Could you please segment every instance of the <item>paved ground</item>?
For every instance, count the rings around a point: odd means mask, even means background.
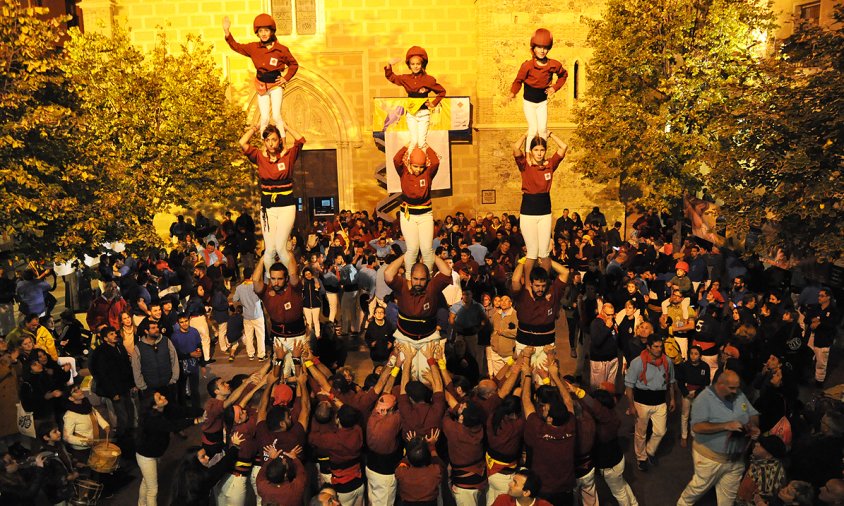
[[[632,418],[623,414],[627,402],[622,401],[618,408],[623,421],[620,431],[623,445],[626,449],[627,467],[624,474],[641,506],[659,506],[675,504],[681,492],[693,474],[690,448],[682,448],[679,443],[679,410],[669,416],[668,431],[658,451],[659,465],[646,473],[637,470],[632,449],[633,423]],[[188,437],[185,441],[177,437],[172,437],[170,448],[159,464],[159,505],[169,504],[169,491],[175,478],[173,474],[178,463],[189,447],[197,443],[199,439],[198,429],[193,428],[188,431]],[[124,458],[121,464],[124,468],[119,472],[121,487],[112,498],[100,500],[99,504],[121,506],[137,503],[140,474],[132,459]],[[214,364],[209,368],[208,378],[203,378],[199,390],[205,393],[205,383],[214,375],[229,378],[236,374],[253,372],[259,363],[248,361],[242,346],[234,363],[222,362]],[[570,357],[565,318],[558,321],[557,342],[562,362],[561,369],[564,373],[575,373],[575,360]],[[355,369],[359,382],[372,370],[372,364],[366,352],[349,352],[347,363]],[[828,386],[844,382],[844,369],[840,365],[840,351],[833,354]],[[616,504],[609,491],[599,478],[599,497],[603,504]],[[697,504],[707,506],[716,504],[713,492]],[[61,284],[55,292],[59,299],[59,304],[63,306],[63,288]],[[254,505],[254,499],[250,494],[247,504]],[[802,398],[812,394],[807,390],[802,392]],[[57,307],[56,314],[62,309]]]

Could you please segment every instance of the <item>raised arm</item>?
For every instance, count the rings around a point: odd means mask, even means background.
[[[557,144],[558,148],[556,153],[564,158],[568,150],[568,145],[564,142],[555,134],[549,132],[549,138]]]
[[[451,277],[452,273],[452,269],[439,255],[434,257],[435,263],[436,268],[437,266],[437,271],[448,277]],[[385,275],[386,277],[386,272]]]
[[[256,264],[255,268],[252,275],[252,279],[253,289],[255,293],[259,295],[263,292],[265,287],[264,280],[264,262],[262,257]]]
[[[524,155],[524,148],[527,135],[523,134],[516,142],[513,146],[513,156],[520,156]]]
[[[242,136],[239,141],[241,147],[245,152],[249,148],[250,144],[249,142],[254,134],[260,129],[255,125],[247,127],[247,128]]]
[[[292,285],[299,285],[299,269],[298,260],[292,252],[290,252],[290,259],[288,267],[287,265],[289,277],[289,283]]]
[[[532,401],[531,397],[532,379],[530,363],[526,360],[521,366],[522,379],[521,386],[521,397],[522,403],[523,415],[526,419],[530,414],[535,413],[535,407]]]
[[[307,432],[308,426],[311,400],[310,399],[310,394],[307,387],[307,374],[303,371],[297,378],[297,382],[299,389],[299,397],[301,404],[301,410],[299,416],[298,421]]]
[[[404,361],[402,365],[402,376],[400,390],[400,394],[406,394],[406,387],[409,381],[413,359],[416,353],[415,349],[409,346],[400,345],[404,356]]]
[[[398,273],[399,269],[404,263],[404,256],[402,255],[397,258],[386,267],[384,273],[384,279],[387,284],[391,283],[395,277]]]
[[[557,274],[559,280],[563,283],[567,283],[570,274],[570,270],[564,266],[552,260],[551,263],[552,268]]]
[[[524,267],[524,263],[518,263],[514,270],[511,281],[511,291],[515,293],[521,290],[523,286]]]

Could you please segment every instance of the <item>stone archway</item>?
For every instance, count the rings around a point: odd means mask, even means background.
[[[339,198],[339,208],[350,208],[354,201],[352,148],[362,145],[361,129],[354,117],[350,106],[344,97],[326,77],[308,68],[300,66],[296,76],[285,89],[282,113],[285,122],[289,122],[308,140],[305,149],[336,149]],[[257,107],[257,95],[253,95],[247,107],[247,115],[257,122],[259,115]]]

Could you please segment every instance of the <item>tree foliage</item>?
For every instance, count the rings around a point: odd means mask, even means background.
[[[724,112],[718,133],[723,147],[712,154],[712,171],[709,176],[711,188],[724,202],[722,209],[728,216],[733,227],[744,233],[754,226],[764,228],[757,247],[760,252],[771,252],[781,247],[787,254],[802,256],[814,255],[833,260],[839,258],[844,247],[844,203],[844,184],[841,177],[844,164],[844,20],[844,6],[838,4],[834,14],[836,23],[827,28],[808,23],[798,25],[794,34],[784,41],[779,51],[763,63],[763,78],[756,83],[757,92],[749,95],[737,94],[730,110]]]
[[[726,83],[733,89],[745,90],[756,80],[759,39],[772,28],[772,15],[767,5],[749,0],[608,0],[603,19],[590,21],[589,43],[595,50],[588,67],[590,88],[577,109],[577,143],[579,151],[575,167],[594,181],[619,185],[622,200],[628,205],[663,208],[679,211],[683,194],[696,192],[702,185],[706,158],[717,138],[711,132],[720,111],[730,108],[731,97],[724,91]]]
[[[132,45],[127,32],[117,27],[110,36],[71,29],[63,49],[43,34],[59,34],[56,22],[37,19],[38,11],[22,9],[14,0],[2,0],[4,5],[35,37],[18,36],[3,12],[2,45],[13,43],[10,62],[1,76],[3,87],[0,103],[0,174],[5,188],[0,219],[14,235],[16,255],[32,258],[74,258],[99,247],[102,242],[120,240],[130,245],[158,245],[160,241],[152,226],[153,216],[174,206],[213,201],[227,205],[241,194],[252,175],[236,145],[245,122],[244,113],[229,102],[209,48],[199,37],[190,37],[173,52],[163,34],[148,55]]]

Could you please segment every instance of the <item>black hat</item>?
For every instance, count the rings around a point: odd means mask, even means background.
[[[787,453],[787,449],[783,440],[776,436],[770,435],[766,436],[762,436],[758,439],[758,443],[769,453],[776,459],[781,459],[785,457]]]

